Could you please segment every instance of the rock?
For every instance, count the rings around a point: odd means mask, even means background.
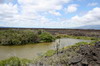
[[[100,41],[99,41],[95,43],[95,47],[98,48],[100,48]]]
[[[51,63],[55,65],[50,65],[53,66],[100,66],[100,41],[98,42],[97,43],[96,41],[95,46],[91,45],[83,45],[79,46],[80,49],[76,51],[71,49],[74,49],[72,48],[59,52],[59,56],[56,57],[56,55],[50,56],[52,57],[52,62]],[[51,59],[48,57],[45,59],[49,59],[48,58],[50,59],[48,60],[42,63],[38,63],[38,65],[37,66],[51,66],[45,63],[47,63],[47,61],[51,62],[50,61]],[[41,61],[43,61],[42,59]]]
[[[69,64],[73,66],[100,66],[100,42],[96,42],[95,45],[95,46],[88,45],[84,45],[80,46],[80,47],[79,51],[76,52],[79,54],[81,54],[81,56],[79,55],[76,57],[75,55],[71,60],[70,58],[70,63]],[[82,57],[83,57],[83,58],[82,59]]]
[[[81,63],[84,64],[88,64],[88,59],[86,57],[82,59]]]
[[[83,60],[81,59],[84,57],[80,56],[77,56],[73,57],[73,58],[69,60],[69,64],[75,64]]]

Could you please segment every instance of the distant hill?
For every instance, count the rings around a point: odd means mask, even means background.
[[[75,27],[75,29],[99,29],[100,31],[100,25],[87,25],[85,26]]]
[[[6,27],[0,26],[0,28],[22,28],[20,27]]]
[[[87,26],[83,26],[71,28],[47,28],[50,29],[91,29],[100,30],[100,25],[85,25]],[[28,28],[26,27],[6,27],[0,26],[0,28]],[[35,26],[35,28],[36,28],[36,27]]]

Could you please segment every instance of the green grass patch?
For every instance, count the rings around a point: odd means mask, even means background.
[[[44,55],[45,56],[51,56],[55,54],[56,53],[55,50],[51,50],[47,51]]]
[[[75,36],[63,34],[58,34],[55,36],[58,40],[58,38],[71,38],[78,39],[91,40],[100,40],[100,38],[92,37],[80,36]]]
[[[94,45],[95,41],[93,41],[89,43],[87,42],[79,42],[73,45],[64,47],[64,49],[75,49],[73,50],[80,49],[78,48],[82,45]]]
[[[12,57],[10,58],[5,60],[1,60],[0,62],[0,66],[27,66],[27,64],[31,63],[31,60],[25,59],[20,59],[17,57]]]

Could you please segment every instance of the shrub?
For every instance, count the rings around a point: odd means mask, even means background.
[[[41,42],[51,42],[55,40],[54,36],[52,34],[45,32],[39,35]]]
[[[0,33],[0,45],[18,45],[30,43],[35,43],[39,42],[39,38],[38,33],[37,35],[34,31],[30,30],[1,30]]]
[[[39,30],[33,31],[35,30],[21,30],[14,29],[10,30],[1,30],[0,33],[0,45],[19,45],[31,43],[37,43],[42,41],[43,42],[51,42],[55,40],[53,39],[55,39],[53,35],[42,30],[41,31]]]

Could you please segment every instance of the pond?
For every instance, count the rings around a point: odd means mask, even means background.
[[[0,60],[6,59],[10,57],[15,56],[20,58],[24,58],[32,60],[34,58],[35,58],[40,55],[44,53],[49,50],[54,49],[55,49],[56,44],[59,42],[59,40],[58,38],[55,42],[49,43],[44,43],[30,44],[18,46],[0,46]],[[61,40],[60,38],[60,48],[64,48],[62,47],[72,45],[79,42],[89,42],[92,40],[86,40],[76,39],[66,38],[62,38]]]

